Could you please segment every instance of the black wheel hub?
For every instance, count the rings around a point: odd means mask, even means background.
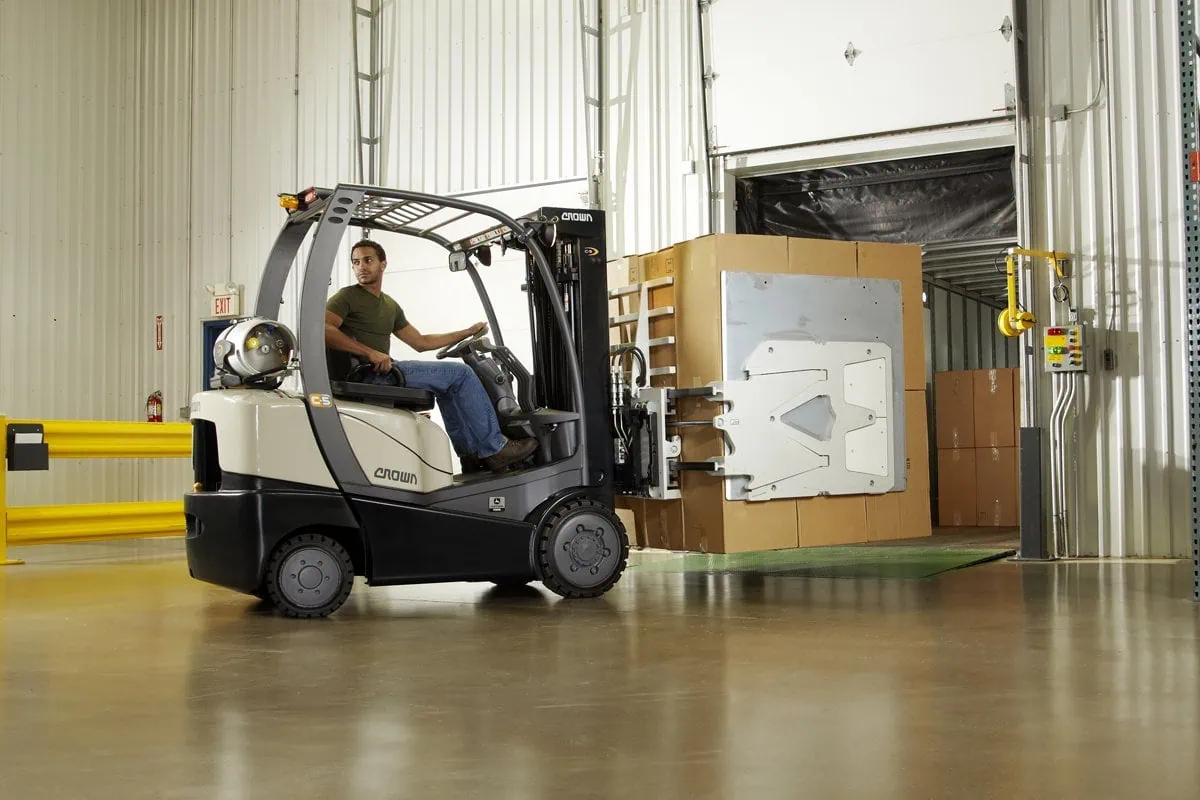
[[[611,523],[599,515],[586,512],[571,516],[565,521],[556,533],[552,550],[554,563],[563,579],[579,587],[588,588],[598,585],[608,579],[619,564],[619,538]]]
[[[337,594],[342,578],[341,564],[330,553],[320,548],[301,548],[290,554],[280,567],[278,585],[283,596],[291,603],[302,608],[316,608]]]

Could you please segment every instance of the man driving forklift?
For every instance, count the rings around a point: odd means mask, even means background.
[[[509,440],[501,432],[495,409],[478,376],[466,365],[459,362],[410,360],[395,362],[390,357],[390,337],[394,335],[419,353],[440,349],[486,329],[486,323],[478,323],[467,329],[443,334],[423,334],[409,322],[403,310],[394,299],[382,291],[382,278],[387,265],[385,249],[375,241],[364,239],[352,246],[351,262],[358,283],[339,290],[327,301],[325,316],[325,340],[327,348],[369,361],[376,372],[362,381],[386,385],[395,383],[393,366],[399,369],[408,387],[427,390],[434,394],[448,434],[466,471],[477,469],[479,464],[492,471],[499,471],[530,456],[538,445],[535,439]]]

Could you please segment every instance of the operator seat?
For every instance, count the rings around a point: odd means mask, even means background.
[[[427,411],[434,408],[435,398],[429,390],[411,388],[402,385],[403,374],[396,368],[393,373],[401,385],[384,385],[364,383],[350,380],[352,373],[363,365],[361,361],[350,354],[326,348],[326,358],[333,397],[387,408],[404,409],[412,411]]]

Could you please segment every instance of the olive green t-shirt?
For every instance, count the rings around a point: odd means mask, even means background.
[[[390,352],[390,344],[392,333],[408,325],[404,312],[394,299],[382,292],[377,296],[356,284],[340,290],[327,300],[326,309],[344,319],[340,330],[348,336],[377,351],[386,354]]]

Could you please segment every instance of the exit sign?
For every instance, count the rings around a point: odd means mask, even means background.
[[[211,315],[215,317],[236,316],[240,311],[238,302],[238,296],[235,294],[218,294],[212,296],[212,308]]]

